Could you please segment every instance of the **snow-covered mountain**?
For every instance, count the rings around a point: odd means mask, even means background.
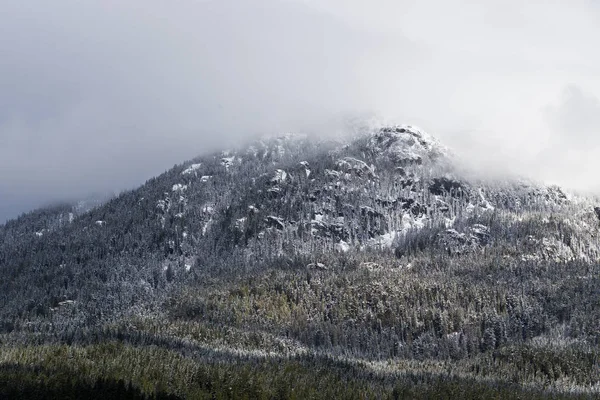
[[[297,134],[264,138],[245,146],[196,158],[102,204],[86,210],[69,205],[33,212],[0,227],[0,343],[90,342],[125,338],[135,343],[154,343],[191,352],[206,362],[216,362],[213,357],[283,357],[324,356],[355,365],[384,360],[452,360],[465,378],[489,379],[481,370],[503,380],[507,370],[528,370],[523,381],[546,385],[544,364],[526,354],[517,362],[507,355],[536,346],[554,357],[577,354],[596,360],[598,308],[598,267],[600,259],[599,209],[595,199],[522,179],[490,179],[466,170],[458,158],[437,139],[414,126],[363,127],[354,138],[339,140],[321,140]],[[553,387],[590,391],[595,369],[582,373],[567,372],[559,381],[552,375]],[[400,373],[390,363],[377,373]],[[432,364],[423,365],[424,371],[437,371]],[[490,362],[490,351],[499,361]]]
[[[591,200],[570,196],[559,187],[539,185],[522,181],[489,181],[470,179],[457,165],[455,156],[432,136],[412,126],[393,126],[370,130],[350,142],[316,142],[306,137],[289,135],[261,141],[248,147],[198,159],[181,167],[181,172],[173,174],[171,189],[156,201],[156,212],[160,227],[171,231],[178,246],[169,251],[185,258],[187,266],[192,258],[203,264],[203,252],[194,256],[192,249],[202,248],[203,243],[218,241],[220,247],[252,262],[265,262],[267,257],[323,253],[334,251],[362,251],[368,248],[395,249],[403,237],[424,228],[441,229],[438,242],[472,244],[472,231],[486,232],[492,241],[494,234],[486,221],[495,218],[503,221],[504,228],[531,219],[547,220],[550,215],[560,219],[578,234],[567,250],[555,250],[557,257],[598,259],[598,244],[593,234],[597,221]],[[549,232],[535,239],[551,243],[561,239]]]

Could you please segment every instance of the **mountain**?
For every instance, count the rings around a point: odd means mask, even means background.
[[[411,125],[364,128],[350,140],[319,140],[299,135],[273,136],[233,150],[203,156],[177,166],[133,190],[86,209],[63,205],[31,212],[0,227],[0,396],[40,387],[36,373],[49,377],[44,390],[68,393],[78,385],[138,390],[140,396],[210,397],[210,393],[232,398],[315,397],[452,397],[460,392],[465,397],[588,397],[600,391],[600,318],[598,214],[595,199],[521,179],[491,179],[463,167],[458,157],[429,134]],[[19,390],[7,383],[16,374],[26,384]]]

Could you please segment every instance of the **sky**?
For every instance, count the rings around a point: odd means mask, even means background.
[[[256,135],[283,132],[306,132],[322,136],[339,132],[348,118],[375,115],[389,122],[415,124],[437,137],[475,168],[492,172],[505,171],[576,189],[597,191],[600,187],[596,173],[600,165],[600,2],[594,0],[544,1],[485,0],[481,1],[351,0],[58,0],[0,1],[0,222],[49,202],[133,188],[174,165],[198,155],[233,145]]]

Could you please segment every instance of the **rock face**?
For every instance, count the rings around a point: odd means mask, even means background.
[[[480,224],[475,224],[467,229],[463,234],[454,229],[448,229],[438,235],[439,242],[450,255],[460,255],[469,252],[475,251],[483,248],[489,244],[491,240],[490,232],[488,227]]]
[[[174,253],[210,253],[216,250],[264,263],[265,257],[333,252],[350,253],[372,248],[393,250],[408,237],[423,229],[438,229],[434,242],[451,255],[469,253],[484,249],[494,242],[496,234],[489,222],[497,215],[510,219],[519,214],[541,210],[560,210],[572,206],[572,201],[560,188],[517,182],[484,182],[466,178],[455,169],[451,152],[430,135],[418,128],[406,124],[366,130],[355,139],[344,142],[319,142],[302,136],[288,135],[264,139],[247,147],[200,158],[175,170],[154,210],[159,227],[175,244]],[[600,206],[594,210],[600,220]]]
[[[572,202],[560,188],[517,182],[484,182],[466,178],[455,169],[451,152],[430,135],[418,128],[406,125],[400,125],[367,130],[355,139],[345,142],[320,142],[300,136],[289,135],[265,139],[248,147],[201,158],[181,167],[176,182],[171,182],[172,192],[159,200],[159,206],[156,212],[162,229],[169,230],[181,249],[210,252],[216,248],[258,262],[264,262],[263,257],[334,252],[351,253],[371,248],[393,250],[408,237],[423,229],[440,229],[434,241],[450,255],[469,253],[484,249],[494,242],[496,234],[489,222],[494,220],[494,215],[517,219],[517,214],[547,210],[559,211],[571,206]],[[197,209],[197,204],[210,204],[210,214]]]
[[[376,132],[368,141],[368,148],[374,153],[387,158],[399,167],[403,167],[411,165],[420,165],[428,161],[435,161],[443,157],[447,156],[448,151],[434,138],[425,132],[418,128],[406,125],[401,126],[385,127]]]

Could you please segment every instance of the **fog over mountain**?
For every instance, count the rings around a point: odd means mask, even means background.
[[[92,192],[111,192],[134,187],[177,163],[209,151],[227,147],[260,134],[303,130],[320,136],[343,132],[349,118],[377,115],[386,120],[420,125],[481,170],[497,173],[507,171],[584,190],[596,190],[600,121],[600,57],[596,51],[600,36],[600,7],[593,1],[554,2],[483,1],[476,5],[462,1],[380,1],[370,2],[327,0],[181,1],[37,1],[6,1],[0,8],[0,200],[0,222],[32,208],[56,200],[85,197]]]

